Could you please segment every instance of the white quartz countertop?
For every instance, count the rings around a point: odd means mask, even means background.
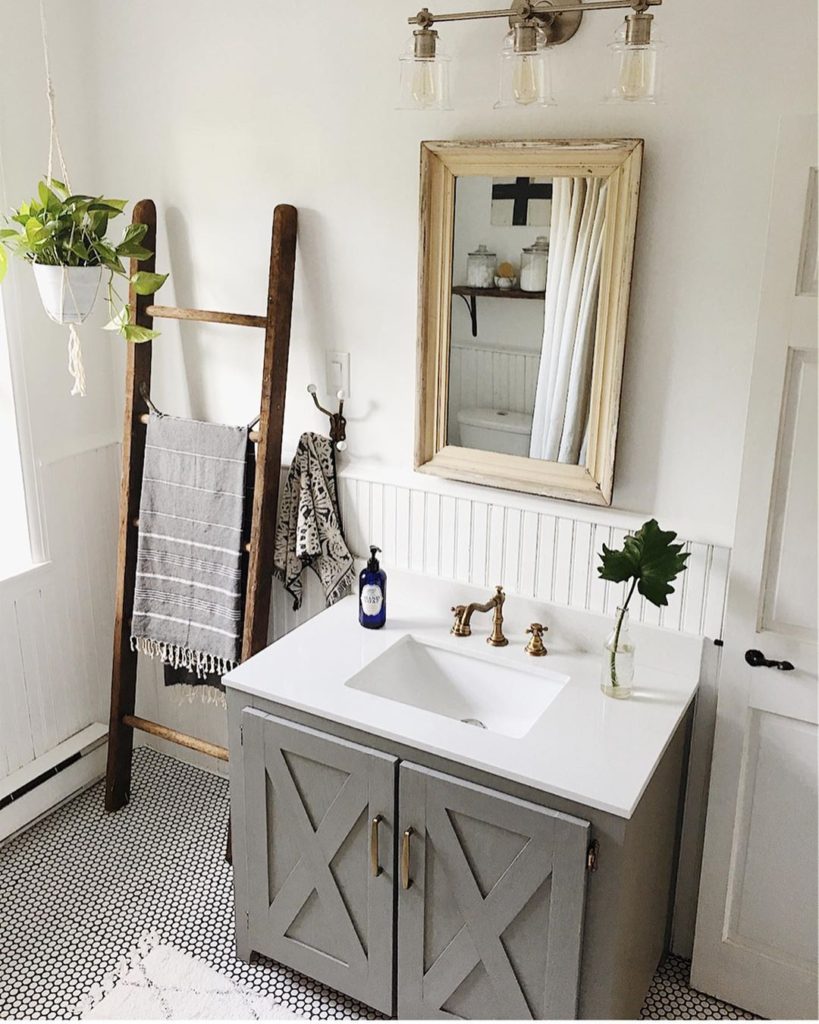
[[[450,638],[450,603],[487,598],[487,592],[435,581],[420,584],[417,580],[402,586],[389,579],[387,624],[380,630],[363,629],[357,622],[357,599],[351,596],[309,620],[230,673],[223,681],[228,688],[272,701],[446,758],[627,819],[631,816],[696,691],[700,672],[703,639],[645,626],[631,627],[638,651],[634,693],[630,700],[607,698],[599,688],[602,642],[611,628],[611,617],[507,598],[504,629],[511,643],[503,649],[486,645],[490,615],[474,615],[472,637]],[[487,658],[536,673],[564,674],[570,678],[525,736],[513,737],[472,727],[450,718],[346,685],[347,681],[405,636]],[[551,626],[546,638],[549,656],[538,659],[524,655],[525,626],[536,619]]]

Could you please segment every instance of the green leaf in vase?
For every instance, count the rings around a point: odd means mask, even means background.
[[[656,606],[668,605],[667,596],[675,591],[671,584],[686,567],[689,553],[683,551],[684,544],[674,542],[677,536],[675,532],[661,530],[656,520],[648,520],[635,534],[626,537],[621,550],[611,549],[604,544],[598,571],[601,579],[617,583],[633,580],[640,594]]]

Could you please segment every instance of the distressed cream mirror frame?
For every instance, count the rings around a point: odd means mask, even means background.
[[[609,140],[465,141],[422,142],[421,147],[419,288],[418,399],[416,426],[415,469],[451,479],[599,505],[611,505],[616,443],[643,150],[642,139]],[[454,446],[446,443],[449,372],[452,263],[456,178],[463,175],[502,177],[593,176],[607,178],[609,185],[592,376],[589,434],[586,465],[571,465]]]

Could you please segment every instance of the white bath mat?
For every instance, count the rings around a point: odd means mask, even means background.
[[[160,940],[156,934],[146,934],[135,949],[121,962],[119,969],[90,991],[76,1009],[84,1020],[298,1020],[300,1015],[268,998],[257,994],[215,970],[202,961]]]

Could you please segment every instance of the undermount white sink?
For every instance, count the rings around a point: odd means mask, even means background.
[[[540,718],[570,677],[538,667],[510,665],[491,652],[478,654],[461,652],[419,640],[411,635],[406,635],[346,682],[346,686],[465,723],[463,728],[479,728],[516,738],[524,737]]]

